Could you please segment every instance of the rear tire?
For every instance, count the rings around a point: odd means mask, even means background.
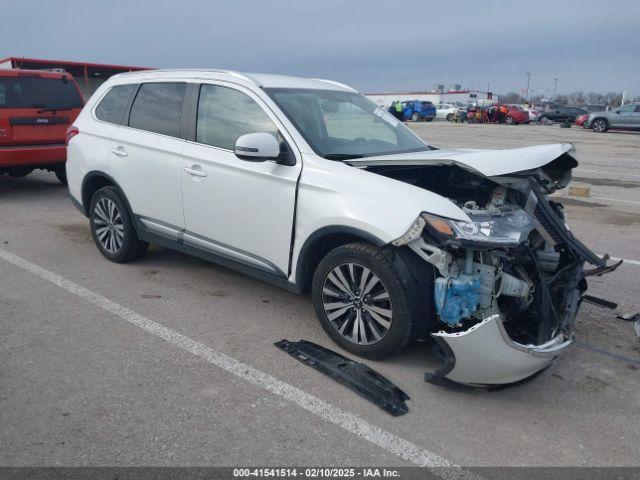
[[[419,118],[418,119],[418,114],[414,112],[412,115],[411,119],[413,122],[417,122]]]
[[[125,263],[141,257],[146,251],[149,244],[139,240],[125,201],[117,190],[111,185],[100,189],[93,194],[90,204],[89,215],[91,232],[97,247],[106,258],[117,263]]]
[[[603,133],[607,131],[609,127],[608,123],[605,119],[597,118],[599,119],[595,119],[592,123],[592,130],[595,132],[599,133]]]
[[[453,114],[447,114],[446,116],[446,120],[449,122],[451,122],[453,118]]]
[[[312,284],[312,297],[315,311],[324,330],[342,348],[362,357],[379,359],[395,353],[407,345],[411,339],[413,324],[407,283],[394,266],[389,254],[372,245],[364,243],[352,243],[338,247],[327,254],[321,261],[314,274]]]
[[[548,117],[543,115],[544,116],[540,116],[538,120],[539,123],[544,124],[548,121]]]
[[[516,123],[512,116],[507,116],[505,120],[505,124],[510,125],[515,125]]]

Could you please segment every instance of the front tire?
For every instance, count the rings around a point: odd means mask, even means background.
[[[541,124],[546,124],[548,120],[548,117],[543,115],[544,116],[539,117],[538,122]]]
[[[413,122],[417,122],[419,120],[418,115],[418,114],[414,112],[412,115],[411,119]]]
[[[139,240],[126,204],[121,195],[114,187],[108,186],[100,189],[94,194],[91,200],[89,214],[91,232],[97,247],[106,258],[117,263],[125,263],[141,257],[147,251],[148,243]]]
[[[315,311],[325,332],[341,347],[359,356],[376,359],[385,357],[398,351],[407,345],[411,338],[413,324],[406,283],[394,266],[389,254],[372,245],[364,243],[351,243],[337,248],[328,253],[322,260],[315,271],[312,284],[312,297]]]
[[[449,123],[450,122],[453,120],[453,114],[448,114],[446,115],[446,119]]]
[[[608,122],[604,119],[597,119],[592,122],[592,130],[595,132],[599,133],[603,133],[607,131],[609,127]]]

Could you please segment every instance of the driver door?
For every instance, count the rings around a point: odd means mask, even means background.
[[[277,119],[271,111],[267,113],[260,99],[251,91],[224,84],[201,84],[199,90],[194,141],[187,141],[182,153],[181,178],[185,224],[184,242],[192,246],[272,274],[287,277],[294,215],[296,187],[301,168],[299,157],[294,166],[281,165],[273,161],[255,162],[242,160],[235,155],[234,148],[237,138],[247,133],[266,132],[278,135]]]

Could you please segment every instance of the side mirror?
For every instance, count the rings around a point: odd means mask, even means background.
[[[238,158],[249,161],[260,162],[268,160],[277,160],[280,155],[280,146],[274,135],[264,132],[247,134],[240,136],[236,141],[234,152]]]

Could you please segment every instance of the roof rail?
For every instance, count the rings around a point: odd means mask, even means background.
[[[330,84],[344,88],[345,88],[352,91],[357,91],[352,87],[343,83],[331,80],[324,79],[318,78],[314,78],[310,80],[312,80],[324,82]]]
[[[168,69],[157,69],[136,71],[128,72],[124,72],[118,75],[128,76],[129,75],[137,75],[153,73],[160,72],[186,72],[184,73],[193,72],[221,73],[252,82],[253,83],[258,83],[256,80],[245,74],[236,71],[230,70],[219,69],[189,68],[172,68]]]

